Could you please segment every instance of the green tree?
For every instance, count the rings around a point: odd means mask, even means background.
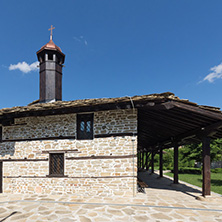
[[[198,144],[196,144],[186,145],[179,149],[179,156],[180,166],[187,167],[193,167],[195,162],[202,162],[202,143]],[[212,140],[210,145],[211,149],[211,161],[217,161],[222,160],[222,139],[214,139],[216,140]]]

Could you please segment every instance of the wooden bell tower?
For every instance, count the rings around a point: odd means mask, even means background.
[[[46,45],[42,46],[40,50],[38,51],[37,52],[38,61],[40,62],[40,69],[39,73],[40,77],[40,96],[39,101],[40,103],[44,103],[62,100],[62,70],[65,59],[65,55],[64,55],[59,47],[55,45],[55,44],[52,39],[52,30],[55,28],[51,26],[50,30],[51,32],[50,36],[50,40]]]

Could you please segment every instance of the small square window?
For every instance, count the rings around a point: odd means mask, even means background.
[[[49,176],[64,176],[64,153],[50,153],[49,160]]]
[[[93,139],[93,114],[77,114],[77,139]]]
[[[51,54],[48,54],[48,60],[53,60],[53,54],[49,53]]]

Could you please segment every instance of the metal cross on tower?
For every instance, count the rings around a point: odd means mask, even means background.
[[[50,40],[52,40],[52,33],[53,35],[52,30],[55,29],[55,26],[54,28],[52,24],[50,29],[47,30],[51,31],[50,34]]]

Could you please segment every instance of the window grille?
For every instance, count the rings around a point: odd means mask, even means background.
[[[63,176],[64,174],[64,153],[50,153],[50,157],[49,170],[49,175],[52,176]]]
[[[93,114],[78,114],[77,117],[77,139],[93,139]]]

